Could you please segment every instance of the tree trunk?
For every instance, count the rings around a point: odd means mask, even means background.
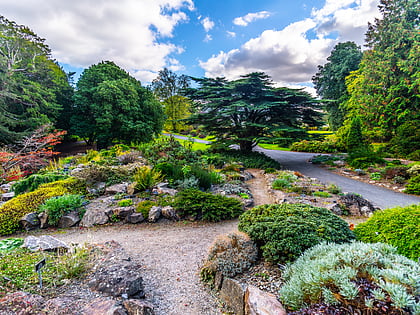
[[[251,141],[250,141],[243,140],[239,142],[240,148],[241,151],[246,152],[251,152],[254,146],[253,142]]]

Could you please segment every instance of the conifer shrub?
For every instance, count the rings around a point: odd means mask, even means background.
[[[396,247],[398,252],[403,255],[414,260],[420,259],[420,204],[414,204],[406,207],[398,207],[382,210],[375,211],[372,216],[366,222],[358,224],[354,231],[357,239],[364,242],[374,243],[379,242],[387,243]]]
[[[261,205],[247,211],[240,216],[239,230],[248,234],[257,244],[261,250],[265,260],[274,263],[283,263],[292,261],[309,248],[324,241],[341,243],[350,241],[354,239],[354,234],[349,228],[347,223],[327,209],[304,204],[275,204],[271,205]]]
[[[17,195],[27,192],[30,192],[35,190],[42,184],[48,183],[68,178],[68,176],[66,175],[52,173],[48,173],[46,174],[33,174],[25,178],[18,181],[12,185],[12,189],[15,193]]]
[[[420,267],[418,263],[398,254],[396,248],[382,243],[369,244],[358,242],[343,244],[324,243],[317,245],[308,250],[294,262],[288,265],[283,272],[284,284],[279,291],[280,300],[290,310],[297,310],[316,304],[332,305],[338,308],[342,307],[348,312],[327,314],[419,314],[420,310],[419,293],[419,283]],[[301,314],[314,314],[303,312]]]
[[[258,250],[256,245],[247,234],[239,232],[235,232],[225,235],[219,235],[212,244],[209,250],[208,256],[200,272],[200,275],[203,281],[208,282],[211,286],[214,281],[216,272],[220,272],[224,277],[233,277],[247,270],[257,261],[258,255]]]
[[[19,230],[20,228],[19,220],[25,215],[32,212],[37,211],[39,206],[46,200],[54,197],[63,195],[67,193],[77,193],[83,189],[83,185],[78,182],[74,177],[41,185],[37,190],[17,196],[0,206],[0,235],[9,235]]]
[[[420,195],[420,175],[416,175],[418,176],[411,177],[408,181],[407,185],[405,187],[404,192],[409,194]]]
[[[157,206],[157,204],[155,201],[149,200],[143,200],[138,203],[136,207],[136,212],[140,213],[142,214],[144,219],[147,220],[151,209],[153,206]]]
[[[194,189],[187,189],[179,192],[175,197],[174,204],[174,208],[181,217],[189,217],[198,220],[217,222],[222,220],[226,220],[238,217],[243,211],[242,203],[237,199],[215,194],[207,193]]]

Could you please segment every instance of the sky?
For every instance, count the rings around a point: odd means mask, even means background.
[[[368,23],[380,16],[378,9],[379,0],[254,0],[250,1],[238,0],[59,0],[0,0],[0,14],[8,19],[27,26],[46,41],[52,51],[52,56],[67,71],[76,71],[79,75],[85,68],[104,60],[111,60],[141,81],[143,85],[149,84],[164,67],[181,74],[197,77],[226,77],[229,81],[254,71],[267,73],[278,86],[305,86],[311,89],[311,78],[317,71],[317,66],[325,64],[334,46],[339,42],[354,41],[363,48],[364,38]]]

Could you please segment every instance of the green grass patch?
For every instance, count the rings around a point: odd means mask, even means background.
[[[263,149],[272,150],[288,151],[292,151],[289,148],[281,147],[276,144],[262,143],[257,144]]]

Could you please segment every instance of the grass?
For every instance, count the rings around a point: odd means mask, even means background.
[[[290,151],[290,149],[289,148],[281,147],[275,144],[263,143],[259,143],[258,145],[262,148],[264,149],[273,150]]]
[[[189,140],[177,139],[175,139],[179,142],[184,146],[190,146],[191,144],[191,149],[195,151],[200,150],[204,151],[208,149],[209,147],[206,143],[193,142]]]

